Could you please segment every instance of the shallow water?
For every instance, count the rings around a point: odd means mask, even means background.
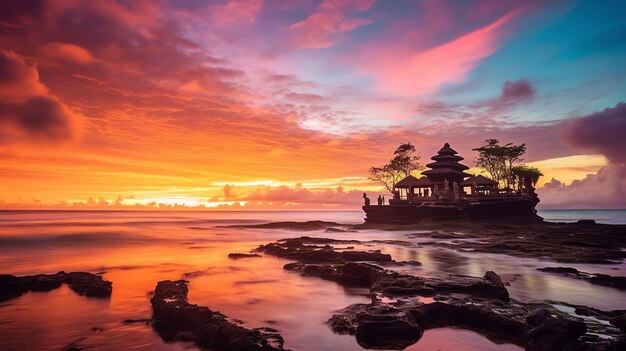
[[[409,246],[373,244],[367,248],[378,248],[390,254],[397,260],[417,260],[424,264],[420,267],[409,266],[397,268],[414,274],[431,275],[448,273],[481,276],[488,270],[494,270],[512,284],[508,288],[513,298],[525,301],[555,300],[607,309],[626,308],[626,294],[617,290],[537,271],[537,267],[549,266],[555,263],[501,255],[466,252],[422,246],[421,242],[430,240],[407,238],[408,232],[387,232],[367,230],[356,233],[292,232],[285,230],[237,229],[216,227],[221,225],[278,221],[330,220],[345,223],[360,223],[363,213],[355,212],[92,212],[0,211],[0,272],[20,275],[63,271],[87,271],[104,274],[104,278],[113,282],[113,293],[110,299],[87,298],[79,296],[66,287],[43,293],[29,293],[0,304],[0,343],[2,350],[59,350],[71,344],[96,349],[171,350],[194,349],[193,345],[182,343],[164,343],[146,324],[123,324],[123,320],[151,318],[149,294],[160,279],[189,279],[189,301],[221,312],[249,327],[269,326],[278,329],[285,339],[287,348],[298,350],[361,350],[354,337],[334,334],[325,321],[336,311],[354,303],[369,303],[368,292],[363,289],[346,289],[334,283],[315,278],[305,278],[281,268],[288,261],[267,256],[260,258],[229,260],[227,254],[233,252],[247,252],[259,245],[282,238],[304,235],[366,240],[402,240],[411,242]],[[426,331],[422,339],[406,350],[521,350],[516,345],[497,345],[478,333],[450,328],[438,328]],[[623,275],[626,268],[622,265],[573,265],[581,271]]]

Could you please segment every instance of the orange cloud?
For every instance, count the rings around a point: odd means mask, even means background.
[[[10,51],[0,51],[0,58],[0,109],[0,142],[6,143],[29,139],[57,141],[72,138],[76,133],[79,116],[56,98],[48,93],[48,89],[40,82],[37,70],[28,64],[18,55]]]

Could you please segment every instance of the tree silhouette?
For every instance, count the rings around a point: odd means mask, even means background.
[[[384,185],[391,193],[396,183],[410,175],[415,171],[424,168],[419,164],[420,156],[415,154],[416,148],[409,142],[400,145],[394,152],[394,157],[385,165],[378,167],[371,167],[369,171],[369,179],[380,183]]]

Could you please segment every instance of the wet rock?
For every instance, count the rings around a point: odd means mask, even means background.
[[[532,320],[532,328],[526,334],[528,340],[528,344],[534,348],[541,351],[553,351],[567,349],[567,345],[577,344],[579,338],[587,332],[587,328],[586,324],[580,321],[559,317],[546,316],[544,314],[537,316]]]
[[[69,273],[62,274],[62,282],[68,284],[69,287],[80,295],[84,295],[90,297],[109,297],[112,292],[112,283],[103,279],[102,277],[90,273],[82,272],[73,272]]]
[[[354,232],[357,232],[354,230],[349,230],[338,228],[332,227],[325,229],[325,232],[336,233]]]
[[[357,263],[349,262],[341,267],[341,272],[337,279],[337,281],[347,285],[351,285],[367,287],[371,287],[378,278],[384,271],[382,268],[374,265],[363,263]]]
[[[581,219],[577,221],[576,224],[587,225],[593,225],[597,224],[595,220],[589,219]]]
[[[364,251],[336,251],[330,244],[359,243],[359,241],[351,240],[338,240],[326,238],[312,238],[304,236],[299,238],[284,239],[277,242],[259,246],[255,251],[264,253],[283,258],[296,260],[304,262],[336,263],[353,261],[391,262],[391,256],[377,251],[370,252]]]
[[[110,297],[112,290],[112,283],[95,274],[84,272],[73,272],[67,273],[63,272],[59,272],[55,274],[41,274],[29,276],[23,276],[19,277],[11,275],[5,274],[0,275],[0,301],[6,300],[17,297],[28,291],[49,291],[58,288],[64,283],[68,285],[76,293],[90,297]]]
[[[351,251],[345,251],[340,253],[340,258],[344,261],[361,261],[384,262],[392,262],[391,255],[387,254],[384,254],[380,252],[373,252]]]
[[[228,258],[236,260],[238,259],[247,258],[262,257],[261,255],[257,254],[238,253],[230,253],[228,256]]]
[[[480,278],[456,275],[457,276],[451,276],[441,279],[442,278],[430,279],[425,284],[439,292],[457,293],[498,299],[504,301],[509,301],[509,294],[506,288],[495,272],[495,278],[493,275],[487,274],[491,279],[495,279],[495,282],[486,278]]]
[[[545,272],[555,273],[566,274],[577,274],[580,272],[576,269],[571,267],[545,267],[541,268],[537,268],[537,270]]]
[[[577,269],[570,267],[545,267],[543,268],[538,268],[539,271],[548,272],[557,274],[561,274],[571,278],[584,280],[589,282],[593,284],[616,288],[622,290],[626,290],[626,277],[618,276],[613,276],[604,274],[590,273],[578,271]]]
[[[182,280],[174,281],[159,281],[150,301],[153,309],[153,315],[152,324],[154,328],[165,341],[182,340],[188,340],[193,341],[201,347],[216,350],[257,351],[264,351],[283,350],[283,339],[274,329],[268,328],[247,329],[229,321],[220,313],[211,310],[207,307],[190,304],[187,300],[188,289],[186,281]]]
[[[619,329],[624,333],[626,333],[626,314],[620,316],[612,318],[609,321],[611,324]]]
[[[358,323],[355,334],[358,344],[365,348],[372,349],[403,349],[419,340],[423,333],[422,329],[416,323],[411,316],[401,311],[385,311],[382,313],[365,313],[357,317]]]

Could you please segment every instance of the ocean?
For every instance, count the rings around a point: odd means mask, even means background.
[[[363,350],[352,336],[334,334],[326,322],[334,312],[355,303],[369,303],[369,292],[365,289],[341,287],[333,282],[298,275],[281,268],[289,261],[269,256],[238,260],[227,259],[230,252],[248,252],[260,245],[280,239],[302,235],[364,240],[401,240],[413,242],[411,247],[380,243],[369,247],[391,254],[395,260],[418,260],[424,265],[394,268],[407,273],[419,275],[458,274],[481,276],[488,270],[494,270],[511,285],[506,287],[513,298],[524,302],[551,300],[591,306],[603,309],[626,309],[626,294],[618,290],[537,271],[537,267],[556,266],[554,262],[502,255],[460,251],[421,245],[424,239],[406,237],[413,231],[395,231],[363,230],[358,232],[328,233],[322,231],[298,232],[282,230],[231,228],[232,224],[254,224],[268,222],[322,220],[343,223],[362,223],[363,212],[288,212],[116,211],[0,211],[0,273],[20,275],[77,271],[97,273],[113,283],[113,295],[106,299],[81,297],[65,286],[48,292],[30,292],[11,300],[0,302],[0,350],[60,350],[69,346],[82,347],[94,350],[194,350],[194,344],[180,342],[166,343],[146,324],[124,324],[123,320],[151,318],[150,294],[158,281],[184,279],[189,280],[189,301],[226,314],[249,328],[268,326],[279,330],[285,341],[285,347],[295,350]],[[421,340],[405,350],[522,350],[516,345],[495,343],[475,332],[451,328],[437,328],[426,331]],[[552,211],[539,212],[545,219],[557,221],[573,221],[583,218],[605,223],[626,223],[626,210],[592,211]],[[624,275],[626,265],[573,264],[569,266],[588,272]]]

